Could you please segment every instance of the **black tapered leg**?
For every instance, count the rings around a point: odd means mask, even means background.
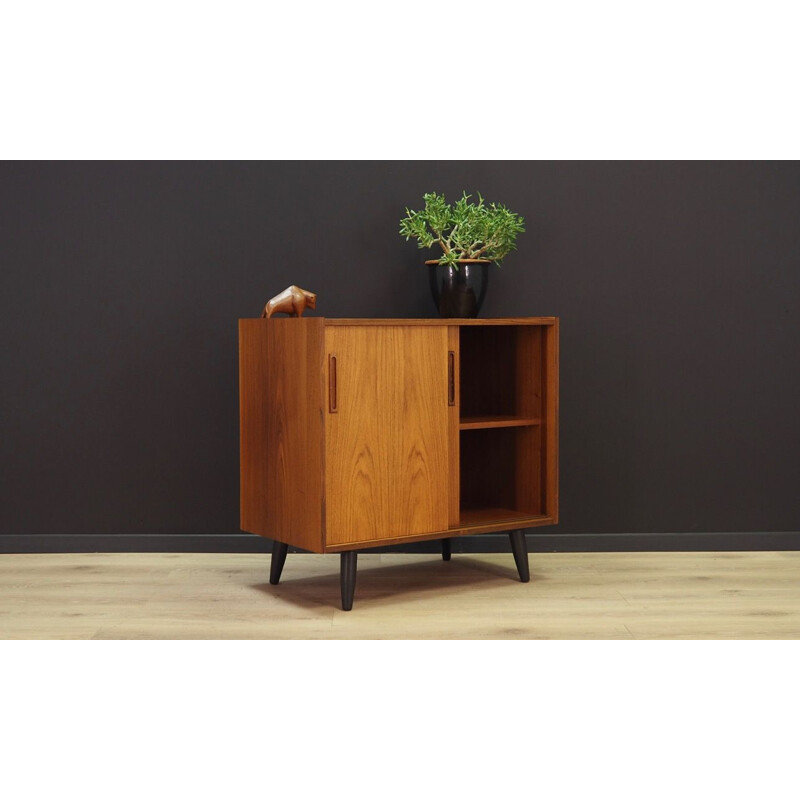
[[[526,539],[523,530],[515,530],[510,532],[509,536],[515,561],[519,574],[521,582],[529,582],[530,578],[527,545]]]
[[[270,581],[271,585],[277,585],[280,579],[283,567],[285,562],[288,549],[288,545],[274,540],[273,545],[271,558]]]
[[[347,551],[341,553],[340,568],[341,597],[343,610],[347,611],[352,610],[356,578],[357,562],[357,551]]]
[[[444,561],[451,561],[451,540],[448,538],[441,540],[442,546],[442,557]]]

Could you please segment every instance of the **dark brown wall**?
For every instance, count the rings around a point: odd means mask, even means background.
[[[492,272],[485,316],[557,314],[562,319],[561,474],[561,533],[798,531],[800,515],[800,164],[690,163],[285,162],[281,163],[45,163],[0,165],[0,334],[2,361],[0,472],[0,533],[18,543],[33,534],[235,534],[238,530],[238,477],[236,319],[257,315],[266,299],[292,282],[319,292],[318,314],[330,316],[432,316],[422,253],[396,233],[405,206],[419,206],[423,191],[477,190],[525,215],[529,228],[503,269]]]

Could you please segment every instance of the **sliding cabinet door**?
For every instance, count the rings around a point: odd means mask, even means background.
[[[328,397],[325,405],[326,473],[326,545],[354,543],[448,530],[449,465],[448,460],[448,330],[446,326],[363,325],[341,326],[326,326]]]

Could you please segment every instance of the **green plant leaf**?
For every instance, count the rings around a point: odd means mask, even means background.
[[[417,238],[419,248],[429,248],[438,244],[443,252],[438,263],[451,264],[457,268],[457,260],[465,258],[485,258],[499,265],[503,258],[516,247],[517,236],[525,230],[524,219],[501,204],[493,202],[487,205],[481,195],[477,193],[478,202],[470,202],[471,196],[464,191],[461,197],[452,205],[448,204],[444,195],[433,192],[423,194],[424,208],[419,211],[411,211],[406,207],[406,217],[400,221],[400,234],[407,239]]]

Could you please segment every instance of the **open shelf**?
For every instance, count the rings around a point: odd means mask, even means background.
[[[459,332],[459,450],[460,456],[459,491],[459,520],[461,525],[484,524],[536,517],[544,514],[544,434],[545,337],[542,327],[511,325],[484,327],[462,327]]]
[[[541,419],[537,418],[522,417],[518,417],[511,415],[486,415],[484,416],[462,417],[459,426],[461,430],[528,426],[541,424]]]
[[[543,355],[543,336],[541,327],[508,325],[484,327],[462,327],[459,332],[460,346],[460,416],[463,423],[479,418],[538,420],[542,415]]]
[[[542,515],[542,448],[541,425],[465,429],[460,432],[460,524],[485,523]]]

